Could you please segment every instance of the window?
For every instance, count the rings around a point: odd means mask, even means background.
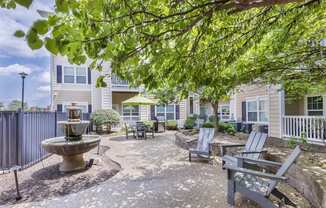
[[[311,97],[307,97],[307,114],[310,116],[322,116],[323,114],[323,97],[321,96],[315,96]]]
[[[167,105],[166,108],[166,120],[174,120],[175,118],[175,106],[173,105]]]
[[[64,83],[74,83],[74,68],[72,67],[64,67]]]
[[[76,70],[76,83],[81,83],[85,84],[86,82],[87,73],[86,68],[82,67],[77,67]]]
[[[158,120],[173,120],[177,119],[175,117],[175,105],[173,104],[169,105],[157,105],[156,108],[156,116]]]
[[[63,72],[64,70],[63,74],[64,78],[63,76],[64,83],[69,83],[86,84],[87,82],[87,71],[85,67],[79,67],[65,66]]]
[[[246,101],[247,107],[247,121],[250,122],[268,122],[268,115],[267,111],[268,107],[267,105],[267,101],[265,98],[257,97],[257,98],[252,100]]]
[[[228,105],[221,105],[218,110],[218,113],[219,119],[224,120],[229,120],[230,118],[230,106]]]
[[[124,120],[135,121],[139,120],[139,106],[133,106],[123,105],[123,116]]]

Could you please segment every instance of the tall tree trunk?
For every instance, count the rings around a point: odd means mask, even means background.
[[[215,122],[215,133],[217,133],[219,128],[219,123],[218,112],[219,102],[217,101],[213,102],[211,102],[211,104],[213,108],[214,116],[216,117]]]

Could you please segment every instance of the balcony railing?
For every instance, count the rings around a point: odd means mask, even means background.
[[[297,138],[306,137],[309,142],[326,144],[326,117],[324,116],[283,116],[283,136],[287,138]]]

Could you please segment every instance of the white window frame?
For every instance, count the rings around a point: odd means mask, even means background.
[[[269,101],[267,96],[258,96],[254,97],[251,97],[246,99],[246,122],[249,123],[266,124],[270,123],[269,122],[269,109],[268,105]],[[248,102],[256,102],[257,110],[257,121],[249,121],[248,118]],[[259,108],[259,101],[263,101],[267,102],[267,109],[264,111],[260,111]],[[267,121],[260,121],[260,115],[259,117],[260,112],[266,112],[267,116]]]
[[[229,104],[221,104],[223,105],[219,105],[218,110],[219,111],[218,114],[220,120],[223,121],[229,121],[231,118],[231,109]],[[227,119],[224,119],[223,116],[222,108],[224,107],[228,107],[229,109],[229,115]]]
[[[66,110],[66,106],[71,106],[72,104],[73,103],[74,103],[78,106],[84,106],[86,110],[86,112],[82,111],[82,113],[88,113],[88,107],[89,103],[87,102],[79,102],[74,101],[70,102],[63,102],[62,105],[62,112],[67,112]]]
[[[135,121],[140,120],[140,113],[141,115],[140,110],[140,105],[138,105],[138,115],[136,116],[132,115],[132,111],[130,110],[129,109],[129,114],[128,116],[124,115],[124,108],[129,105],[123,105],[122,103],[121,114],[124,120],[131,121]],[[124,119],[127,118],[129,119]],[[135,118],[137,119],[132,119]]]
[[[176,104],[163,104],[164,106],[164,119],[167,120],[167,105],[173,105],[174,113],[173,111],[174,116],[173,120],[176,120]],[[155,117],[157,117],[157,105],[155,105]]]
[[[304,99],[304,112],[306,116],[311,116],[308,113],[309,109],[308,111],[308,98],[311,97],[316,97],[321,96],[323,99],[323,110],[322,108],[323,114],[320,116],[326,116],[326,95],[317,94],[313,94],[311,95],[306,95]],[[311,111],[313,111],[312,109]]]
[[[67,85],[71,84],[82,85],[88,85],[88,70],[86,66],[85,67],[83,66],[67,65],[63,65],[62,68],[62,83]],[[66,67],[70,67],[73,68],[74,73],[73,77],[74,75],[74,82],[72,83],[66,83],[64,79],[65,73],[65,69]],[[86,74],[86,80],[85,78],[86,82],[84,83],[77,83],[77,68],[85,68]]]

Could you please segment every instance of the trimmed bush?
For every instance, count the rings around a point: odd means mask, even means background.
[[[188,117],[185,122],[184,127],[186,129],[193,129],[195,125],[195,119],[192,117]]]
[[[202,127],[203,128],[213,128],[216,126],[214,124],[210,122],[207,122],[203,124]]]
[[[167,121],[166,122],[166,129],[169,130],[177,130],[177,121],[175,120],[169,120]]]
[[[114,124],[119,123],[120,121],[120,114],[116,111],[112,109],[109,109],[105,110],[98,110],[92,113],[91,116],[91,121],[96,125],[97,131],[103,131],[99,129],[103,129],[103,125],[107,125],[107,131],[110,132],[111,130],[111,125]]]
[[[220,122],[219,125],[219,131],[225,133],[232,135],[235,135],[236,131],[233,125],[228,123]]]

